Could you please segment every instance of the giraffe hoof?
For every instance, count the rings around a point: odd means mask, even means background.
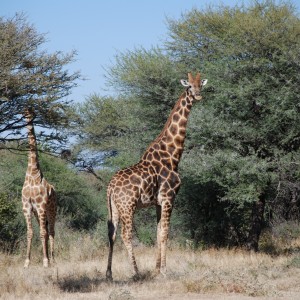
[[[155,277],[156,276],[160,275],[160,268],[156,268],[154,272]]]
[[[24,264],[24,268],[28,268],[30,263],[30,260],[28,259],[26,259]]]
[[[140,274],[136,273],[138,274],[135,274],[132,278],[133,281],[139,281],[141,278]]]
[[[43,259],[43,267],[48,268],[49,267],[49,263],[48,259]]]
[[[157,277],[158,277],[162,278],[167,277],[167,272],[166,268],[157,267],[154,272],[154,276]]]
[[[106,281],[112,282],[113,281],[112,272],[111,271],[107,271],[106,274]]]

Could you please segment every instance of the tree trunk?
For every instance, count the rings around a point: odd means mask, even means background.
[[[249,250],[253,250],[257,252],[258,250],[259,236],[260,238],[261,231],[263,224],[264,219],[265,201],[265,195],[266,194],[262,193],[257,201],[253,203],[252,213],[251,226],[248,237],[247,242],[247,249]]]

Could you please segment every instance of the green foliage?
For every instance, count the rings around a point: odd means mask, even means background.
[[[23,156],[16,156],[11,153],[5,151],[1,151],[0,168],[1,172],[0,173],[0,248],[6,252],[12,252],[18,249],[19,245],[23,241],[26,230],[26,227],[22,211],[21,198],[21,190],[23,183],[25,171],[24,168],[25,166]]]
[[[137,211],[134,217],[134,224],[138,225],[133,227],[135,228],[134,229],[136,237],[139,241],[145,245],[150,246],[154,246],[156,243],[156,219],[157,221],[156,214],[156,210],[152,208],[153,209],[149,208],[150,209],[145,209],[137,210]]]
[[[290,217],[298,215],[298,211],[292,203],[291,193],[294,195],[294,203],[298,201],[299,179],[296,175],[299,169],[298,163],[300,127],[299,118],[299,41],[296,37],[300,31],[300,22],[293,7],[285,3],[278,5],[271,1],[262,1],[248,7],[222,7],[218,9],[210,8],[206,11],[193,10],[177,21],[169,20],[170,39],[166,44],[169,53],[174,59],[184,62],[187,66],[202,69],[209,75],[209,85],[202,108],[194,108],[190,121],[190,133],[187,142],[188,150],[182,160],[181,171],[189,180],[200,186],[205,191],[209,190],[211,185],[217,186],[215,195],[222,206],[225,201],[231,204],[225,209],[230,221],[239,219],[249,226],[252,205],[262,194],[266,195],[268,211],[276,212],[277,221],[284,210],[279,210],[285,205]],[[277,191],[278,184],[286,194],[278,199]],[[241,240],[247,239],[247,230],[242,230]],[[226,221],[226,216],[221,213],[215,217]],[[292,173],[286,170],[293,166]],[[266,221],[274,221],[266,218]]]
[[[136,163],[143,151],[162,129],[172,107],[182,91],[179,80],[186,77],[187,72],[200,70],[204,79],[208,77],[208,84],[202,92],[204,100],[194,106],[189,121],[185,149],[180,166],[182,187],[175,204],[179,211],[175,216],[173,232],[183,228],[182,235],[188,232],[187,239],[192,238],[196,244],[231,245],[245,245],[252,231],[259,237],[262,225],[271,225],[282,220],[296,219],[299,215],[299,178],[300,124],[299,120],[300,104],[299,62],[300,58],[300,21],[293,6],[288,3],[265,0],[256,2],[248,6],[212,7],[201,11],[194,9],[184,14],[177,20],[168,19],[169,37],[162,48],[138,49],[118,54],[114,65],[108,70],[107,81],[119,94],[118,100],[91,96],[82,108],[84,140],[82,144],[103,152],[108,151],[114,154],[109,164],[113,169]],[[151,241],[154,231],[148,230],[148,222],[142,222],[155,217],[148,210],[138,222],[140,227],[135,231],[146,240]],[[258,201],[264,202],[265,214],[260,216],[255,208]]]
[[[45,36],[38,33],[34,26],[28,23],[24,14],[17,14],[12,18],[6,18],[0,17],[0,112],[0,141],[3,143],[0,148],[5,148],[4,142],[13,141],[17,140],[22,141],[27,134],[22,130],[26,125],[24,118],[20,117],[24,114],[25,108],[33,107],[36,115],[35,122],[43,132],[38,138],[42,140],[46,140],[49,146],[53,140],[62,144],[66,138],[62,129],[64,129],[76,121],[70,109],[70,101],[65,98],[71,93],[71,89],[77,85],[77,80],[81,77],[78,72],[71,73],[64,68],[73,61],[76,54],[75,52],[64,54],[58,51],[50,54],[45,51],[44,43],[46,42]],[[17,143],[13,146],[19,146]]]
[[[91,175],[79,174],[63,161],[57,158],[51,157],[47,155],[40,155],[40,165],[44,175],[48,182],[54,185],[57,195],[58,212],[57,221],[67,228],[79,231],[90,231],[94,229],[98,223],[102,223],[103,232],[105,229],[106,209],[105,190],[100,192],[96,189],[97,185],[96,179]],[[6,151],[2,150],[0,164],[1,168],[0,177],[0,246],[3,251],[16,251],[22,241],[26,240],[26,225],[22,210],[21,194],[22,186],[24,181],[27,164],[27,157],[13,154]]]
[[[87,149],[99,151],[103,153],[105,162],[110,166],[117,166],[122,167],[136,162],[140,156],[141,152],[141,143],[137,141],[137,137],[142,131],[144,127],[138,128],[136,125],[139,119],[138,113],[139,109],[138,103],[132,99],[125,99],[125,100],[102,97],[95,95],[91,95],[84,103],[77,108],[84,126],[80,130],[81,140],[76,149],[76,153],[83,153]],[[115,152],[118,152],[118,157],[115,157]]]
[[[11,198],[6,194],[3,191],[0,195],[0,247],[3,251],[8,252],[12,252],[17,249],[21,240],[21,236],[25,233],[25,227],[23,223],[19,217],[20,210],[17,206],[17,200]]]

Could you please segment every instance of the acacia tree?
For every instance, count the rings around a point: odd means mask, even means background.
[[[169,19],[170,40],[166,44],[169,54],[177,61],[190,67],[195,66],[208,72],[212,89],[204,113],[194,114],[192,143],[196,147],[186,158],[186,170],[197,157],[199,163],[197,170],[198,178],[197,182],[203,186],[214,184],[218,186],[218,198],[235,206],[232,213],[237,213],[241,207],[245,208],[244,213],[239,215],[241,222],[236,223],[237,230],[242,227],[243,222],[248,223],[248,236],[243,238],[250,249],[257,250],[260,233],[265,221],[264,216],[266,204],[274,211],[274,201],[279,188],[293,187],[294,202],[299,201],[295,190],[299,189],[299,165],[296,160],[299,156],[300,138],[300,79],[299,75],[300,59],[300,20],[294,7],[288,3],[276,4],[276,1],[257,1],[254,5],[230,8],[224,7],[203,11],[193,10],[178,21]],[[287,176],[286,172],[287,168],[291,170]],[[285,202],[291,202],[291,196]],[[279,185],[283,180],[285,184]],[[231,221],[234,219],[231,213]]]
[[[23,116],[25,108],[29,106],[33,108],[36,114],[35,125],[39,127],[41,131],[37,138],[49,141],[54,141],[63,142],[63,136],[58,130],[66,127],[70,122],[70,102],[66,98],[70,93],[72,88],[76,87],[76,82],[80,77],[79,72],[70,73],[64,67],[73,61],[76,53],[72,52],[68,54],[57,52],[50,54],[43,50],[42,47],[45,42],[45,36],[38,33],[34,27],[27,22],[25,16],[21,14],[16,14],[13,18],[9,19],[0,18],[0,134],[1,147],[8,147],[7,141],[23,141],[25,132],[21,130],[26,126]]]
[[[128,115],[120,113],[121,122],[115,120],[112,125],[125,129],[120,136],[114,136],[113,132],[120,132],[113,127],[102,126],[105,119],[105,108],[98,114],[94,105],[90,115],[96,119],[85,116],[89,127],[100,116],[102,129],[114,128],[104,139],[110,139],[110,146],[120,154],[127,152],[129,157],[133,148],[142,151],[158,132],[180,92],[179,79],[185,78],[187,71],[200,70],[209,81],[208,86],[203,91],[204,102],[194,107],[189,120],[185,150],[179,167],[183,182],[180,194],[175,205],[180,207],[180,226],[184,225],[196,243],[203,241],[218,245],[245,245],[250,249],[257,250],[261,229],[274,221],[275,217],[281,220],[299,215],[300,169],[299,165],[300,129],[299,111],[300,21],[293,6],[285,3],[278,5],[273,1],[261,1],[249,6],[210,8],[204,11],[192,10],[177,20],[168,20],[169,37],[164,46],[165,50],[153,49],[149,51],[139,49],[119,55],[114,66],[108,71],[108,81],[115,89],[120,88],[121,96],[132,97],[138,104],[130,124],[125,126]],[[98,135],[90,129],[87,136],[100,142],[105,131]],[[130,143],[124,137],[130,135]],[[118,168],[126,164],[117,163]]]

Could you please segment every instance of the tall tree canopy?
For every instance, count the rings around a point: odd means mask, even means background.
[[[209,8],[202,11],[194,9],[184,14],[177,20],[168,19],[169,35],[161,49],[137,49],[117,56],[116,63],[108,72],[108,83],[112,84],[116,89],[120,88],[120,97],[137,101],[136,109],[129,119],[137,118],[136,124],[131,122],[130,131],[124,130],[122,137],[131,134],[132,139],[127,148],[123,146],[126,141],[112,134],[108,136],[120,157],[126,152],[130,155],[132,146],[139,144],[142,151],[161,128],[180,93],[179,80],[185,77],[188,71],[200,70],[209,80],[208,86],[203,92],[204,103],[193,108],[189,122],[185,149],[180,166],[183,182],[181,193],[176,205],[181,207],[181,224],[187,228],[195,242],[209,242],[216,245],[231,244],[246,245],[251,249],[257,250],[259,237],[263,226],[272,225],[275,221],[288,220],[299,216],[300,168],[299,164],[300,150],[300,60],[300,20],[294,7],[288,3],[281,3],[267,0],[256,2],[248,6]],[[120,114],[123,129],[131,110],[126,114]],[[135,137],[131,132],[138,132]]]
[[[210,9],[204,12],[196,10],[187,13],[180,21],[169,20],[170,39],[165,45],[174,59],[191,67],[196,66],[208,72],[213,90],[202,113],[195,114],[192,126],[193,144],[201,146],[187,154],[186,163],[198,160],[198,179],[203,183],[215,183],[222,190],[218,197],[236,204],[238,207],[253,203],[248,241],[250,248],[257,248],[260,229],[263,224],[263,215],[266,202],[271,203],[276,197],[276,188],[283,177],[287,178],[286,169],[291,169],[289,176],[292,181],[299,180],[295,175],[295,165],[299,157],[300,135],[300,84],[299,68],[300,64],[300,21],[294,8],[286,3],[277,5],[274,1],[261,1],[249,7]]]
[[[73,61],[76,53],[72,52],[68,54],[57,52],[50,54],[45,51],[42,47],[46,40],[43,34],[39,34],[33,26],[27,23],[26,18],[23,14],[17,14],[14,18],[8,19],[0,18],[0,133],[0,147],[4,147],[8,141],[21,140],[25,137],[22,128],[26,125],[23,117],[24,109],[29,106],[33,108],[36,114],[35,125],[39,126],[43,131],[39,137],[47,140],[58,141],[62,141],[62,133],[56,130],[66,127],[70,121],[70,102],[66,97],[77,84],[76,82],[80,77],[79,72],[70,73],[64,67]]]

